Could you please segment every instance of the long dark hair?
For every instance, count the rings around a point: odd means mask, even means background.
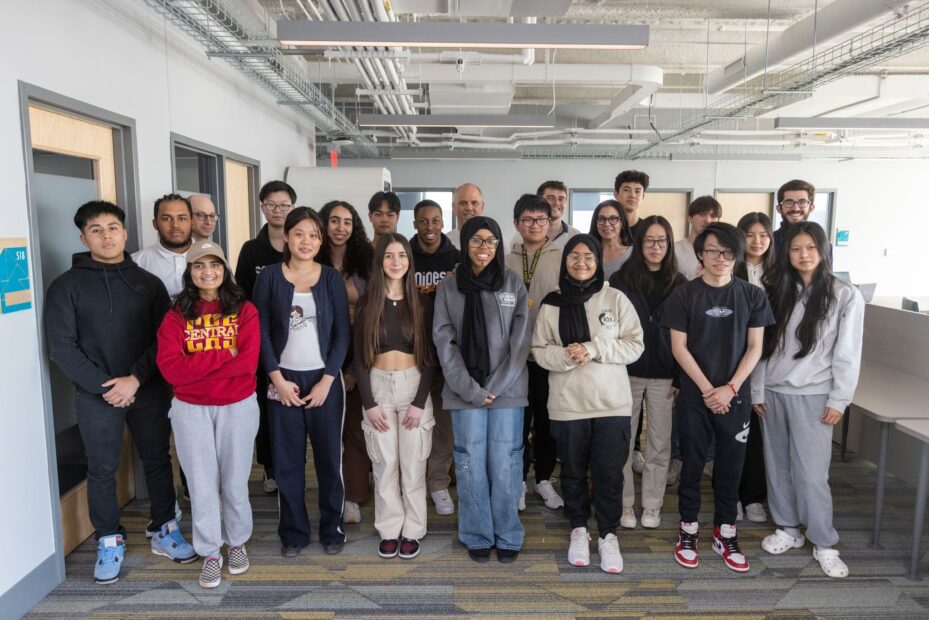
[[[283,230],[285,237],[295,227],[301,222],[305,220],[311,220],[317,228],[318,234],[322,239],[324,236],[324,229],[318,214],[310,208],[305,206],[300,206],[291,210],[286,217]],[[285,242],[283,250],[283,263],[288,265],[292,257],[288,244]],[[316,259],[318,262],[319,253],[317,253]]]
[[[750,212],[741,217],[736,227],[746,235],[746,254],[743,259],[736,264],[734,271],[734,275],[747,281],[748,280],[747,259],[747,251],[748,243],[747,236],[751,228],[756,224],[761,224],[764,228],[769,238],[769,244],[768,248],[763,255],[761,264],[764,273],[770,271],[775,265],[774,241],[772,221],[768,215],[762,212]]]
[[[645,295],[650,294],[656,281],[646,262],[644,250],[644,244],[647,231],[652,225],[658,225],[664,229],[668,243],[665,255],[658,270],[660,286],[660,293],[664,298],[673,290],[678,279],[678,269],[677,262],[674,252],[674,239],[672,227],[665,217],[658,215],[653,215],[640,220],[634,241],[634,251],[630,257],[620,268],[618,277],[633,290]]]
[[[245,292],[235,281],[231,270],[226,262],[222,261],[224,270],[222,282],[218,290],[218,297],[222,310],[222,316],[228,316],[238,313],[246,299]],[[174,301],[175,306],[184,318],[190,321],[196,320],[199,316],[196,310],[197,305],[201,300],[200,292],[193,282],[191,275],[192,264],[188,264],[183,275],[183,288],[177,295]]]
[[[602,245],[603,241],[597,229],[597,217],[602,209],[608,207],[613,207],[618,211],[621,225],[619,240],[622,245],[631,246],[633,242],[631,234],[629,230],[628,220],[623,206],[618,201],[611,199],[600,202],[594,209],[591,219],[589,234],[594,236]]]
[[[352,232],[346,242],[346,250],[341,269],[341,275],[346,278],[356,275],[363,279],[367,280],[371,271],[374,252],[362,221],[356,209],[349,203],[337,200],[326,203],[322,208],[319,215],[323,225],[322,234],[323,238],[322,245],[317,260],[324,265],[333,266],[331,257],[332,245],[328,233],[328,221],[334,209],[338,207],[344,208],[351,214],[352,222]]]
[[[787,229],[781,250],[778,255],[774,271],[765,273],[762,280],[770,301],[776,321],[775,325],[766,328],[762,355],[766,359],[784,348],[784,343],[787,337],[787,324],[797,304],[806,296],[804,314],[794,334],[800,344],[800,350],[794,355],[794,359],[800,359],[808,355],[816,345],[820,329],[835,301],[834,280],[829,259],[829,245],[825,232],[819,224],[807,221],[790,225]],[[807,234],[813,239],[820,257],[820,262],[809,285],[805,286],[799,274],[790,261],[790,248],[792,240],[802,234]]]
[[[379,343],[386,328],[382,321],[387,289],[387,285],[383,267],[384,258],[388,245],[398,242],[407,254],[409,265],[407,272],[403,277],[403,300],[398,304],[401,309],[403,336],[413,339],[413,352],[417,367],[421,370],[429,359],[426,331],[429,327],[425,323],[423,309],[415,281],[412,252],[409,243],[405,237],[396,233],[390,233],[381,236],[374,251],[374,264],[369,277],[364,307],[362,331],[363,342],[364,368],[371,368],[379,352]]]

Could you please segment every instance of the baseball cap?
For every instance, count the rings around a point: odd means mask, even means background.
[[[211,240],[205,240],[192,243],[187,252],[187,263],[190,264],[200,259],[205,256],[215,256],[222,260],[228,270],[228,262],[220,245]]]

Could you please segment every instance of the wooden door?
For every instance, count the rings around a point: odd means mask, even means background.
[[[719,192],[716,197],[722,206],[722,216],[721,221],[732,224],[734,227],[744,215],[751,212],[762,212],[770,217],[772,213],[774,197],[772,192]]]
[[[254,185],[252,181],[253,167],[227,158],[225,162],[225,215],[229,265],[234,269],[237,262],[239,252],[244,242],[252,238],[251,228],[253,199],[252,194]]]
[[[666,218],[671,225],[675,240],[685,237],[687,233],[687,209],[689,202],[689,192],[675,192],[649,191],[639,210],[641,218],[656,215],[660,215]]]

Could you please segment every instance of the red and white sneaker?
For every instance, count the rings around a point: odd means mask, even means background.
[[[697,545],[699,524],[695,522],[690,523],[686,522],[680,522],[679,540],[675,548],[674,556],[676,561],[682,566],[686,568],[696,568],[698,565]]]
[[[750,569],[748,560],[742,552],[739,545],[737,537],[737,529],[735,525],[723,524],[714,528],[713,550],[722,557],[728,568],[737,572],[746,572]]]

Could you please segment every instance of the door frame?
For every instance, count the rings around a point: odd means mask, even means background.
[[[38,215],[34,202],[33,187],[35,183],[35,173],[33,165],[29,105],[38,105],[113,127],[117,200],[126,213],[128,238],[127,249],[137,247],[141,236],[139,211],[140,193],[136,163],[138,159],[135,120],[20,80],[18,81],[23,154],[26,176],[27,213],[29,228],[28,238],[31,251],[29,259],[33,285],[33,298],[40,355],[44,355],[47,347],[42,321],[44,310],[44,296],[45,284],[42,280],[42,271],[39,263],[41,251],[37,227]],[[52,587],[65,579],[65,559],[58,487],[55,427],[52,406],[50,380],[47,363],[40,363],[40,370],[50,488],[49,499],[54,525],[56,581]]]

